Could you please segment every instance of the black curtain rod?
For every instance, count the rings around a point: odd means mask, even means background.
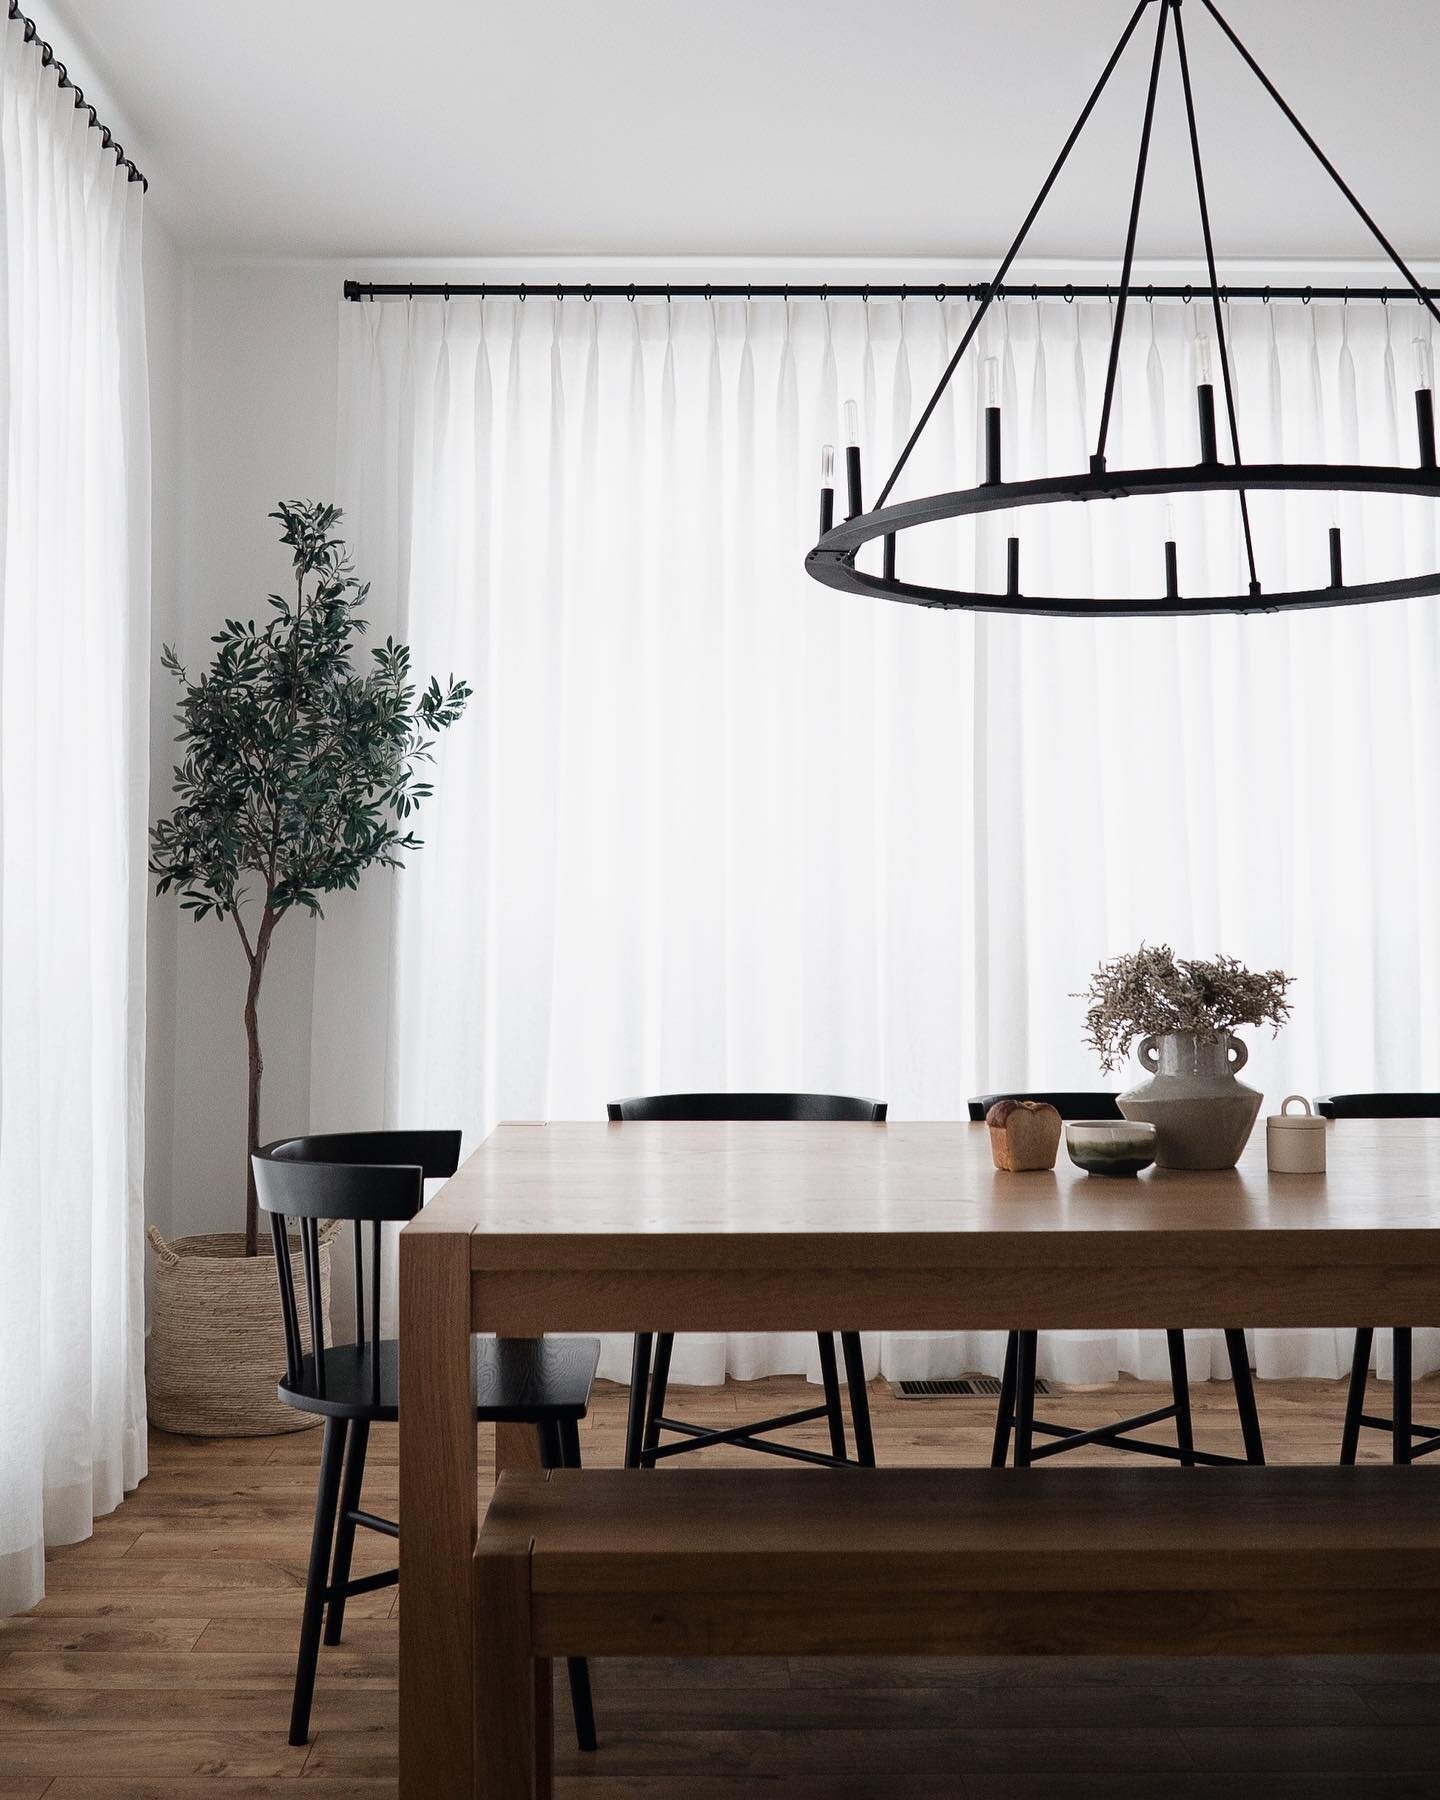
[[[817,299],[840,298],[920,300],[981,299],[1119,299],[1122,289],[1114,285],[1071,283],[1010,284],[888,283],[777,284],[761,283],[648,284],[644,283],[366,283],[346,279],[343,297],[354,302],[383,298],[451,298],[466,297],[562,299],[626,298],[703,299]],[[1333,300],[1365,302],[1440,300],[1440,290],[1340,285],[1185,285],[1136,283],[1128,290],[1133,299],[1215,300],[1301,300]]]
[[[8,17],[10,21],[22,23],[24,42],[38,44],[42,67],[53,67],[57,70],[59,87],[73,92],[75,110],[88,111],[90,127],[101,132],[102,148],[115,151],[117,166],[128,170],[127,180],[140,183],[143,191],[148,191],[148,180],[125,154],[123,147],[100,121],[94,106],[86,101],[82,89],[69,76],[65,65],[56,55],[51,45],[41,37],[34,22],[20,10],[17,0],[9,0]]]

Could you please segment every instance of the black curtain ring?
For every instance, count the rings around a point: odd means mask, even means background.
[[[564,293],[563,284],[557,282],[555,290],[555,296],[558,301],[563,301],[564,297]]]
[[[1183,289],[1182,298],[1182,303],[1186,305],[1191,304],[1193,297],[1193,292],[1192,285],[1187,283]]]
[[[414,286],[413,283],[408,285],[408,299],[413,302],[414,296]]]
[[[527,290],[525,282],[521,282],[519,285],[518,297],[521,303],[524,303],[527,297]]]
[[[626,296],[628,301],[633,304],[636,297],[635,283],[631,282],[628,287]]]
[[[1154,291],[1153,284],[1147,285],[1145,296],[1147,304],[1153,305],[1154,301]]]
[[[1032,284],[1031,297],[1032,303],[1038,303],[1039,295],[1038,284]]]
[[[937,285],[935,296],[937,302],[943,303],[947,296],[946,284],[943,282]]]
[[[1302,295],[1302,304],[1308,306],[1311,302],[1313,295],[1312,287],[1307,285]]]
[[[592,285],[588,282],[584,285],[583,297],[587,304],[592,300]]]
[[[868,304],[870,299],[870,284],[866,283],[863,288],[862,293],[862,299],[864,303]]]
[[[448,304],[450,297],[450,285],[447,280],[443,287],[443,300]]]
[[[1380,301],[1383,306],[1388,306],[1388,289],[1382,287],[1380,294]]]
[[[908,299],[908,284],[902,283],[900,287],[900,292],[899,296],[902,304]]]
[[[1269,285],[1267,284],[1262,293],[1262,304],[1269,306],[1271,299],[1271,290]]]
[[[704,298],[708,304],[712,298],[712,291],[711,284],[707,282],[704,286]]]
[[[1074,293],[1073,284],[1067,283],[1064,290],[1064,299],[1066,304],[1073,304],[1074,298]]]

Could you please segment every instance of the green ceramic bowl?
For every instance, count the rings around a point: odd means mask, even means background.
[[[1154,1161],[1156,1153],[1156,1128],[1150,1124],[1128,1121],[1069,1121],[1065,1127],[1066,1146],[1071,1161],[1091,1175],[1113,1177],[1134,1177]]]

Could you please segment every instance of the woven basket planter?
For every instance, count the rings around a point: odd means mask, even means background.
[[[167,1241],[153,1226],[147,1235],[157,1256],[147,1357],[147,1393],[150,1424],[168,1432],[211,1437],[258,1436],[309,1429],[321,1423],[320,1417],[281,1404],[275,1392],[284,1364],[284,1340],[274,1258],[268,1242],[253,1259],[244,1256],[242,1234],[214,1234]],[[320,1261],[324,1331],[329,1331],[330,1256],[327,1233],[322,1232]],[[308,1352],[312,1344],[301,1298],[303,1349]]]

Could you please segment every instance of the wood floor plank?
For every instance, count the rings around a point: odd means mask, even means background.
[[[1440,1714],[1440,1656],[1356,1658],[772,1659],[615,1659],[594,1666],[601,1750],[589,1758],[575,1751],[562,1690],[556,1701],[559,1800],[1103,1800],[1407,1800],[1440,1794],[1429,1749]],[[0,1622],[0,1800],[393,1800],[396,1785],[395,1680],[399,1591],[385,1589],[349,1602],[344,1645],[321,1651],[312,1745],[292,1750],[284,1734],[320,1445],[318,1433],[213,1443],[152,1434],[149,1477],[87,1544],[52,1553],[44,1602],[25,1618]],[[875,1382],[871,1404],[881,1463],[984,1464],[993,1418],[987,1401],[900,1402]],[[1258,1388],[1269,1453],[1275,1462],[1334,1461],[1344,1384],[1288,1381]],[[722,1423],[814,1400],[813,1387],[783,1379],[675,1392],[678,1416]],[[1085,1425],[1159,1404],[1163,1390],[1128,1379],[1109,1389],[1052,1396],[1047,1416]],[[601,1382],[582,1435],[585,1459],[597,1467],[621,1462],[627,1390]],[[372,1433],[364,1503],[393,1518],[398,1490],[398,1434],[387,1426]],[[1229,1388],[1211,1383],[1195,1388],[1196,1440],[1225,1447],[1238,1438]],[[357,1568],[392,1564],[393,1544],[361,1534]],[[1440,1411],[1440,1380],[1417,1384],[1416,1412]],[[767,1468],[741,1450],[707,1454],[706,1464]],[[1368,1433],[1361,1452],[1374,1462],[1389,1455],[1381,1434]],[[1156,1481],[1200,1478],[1155,1461]],[[825,1434],[807,1428],[802,1440],[825,1449]],[[1086,1462],[1114,1462],[1113,1453],[1095,1449]]]

